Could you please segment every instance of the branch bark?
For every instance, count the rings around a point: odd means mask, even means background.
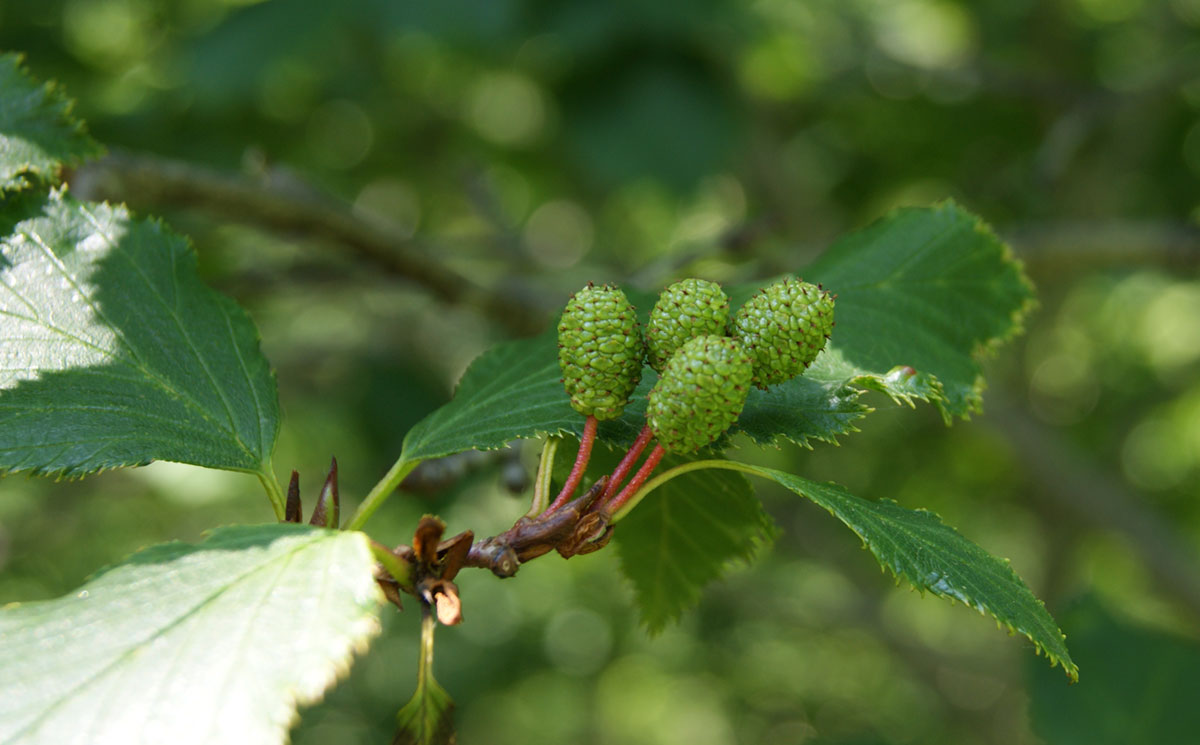
[[[268,172],[258,179],[155,156],[115,151],[104,158],[81,166],[71,178],[72,189],[81,198],[125,202],[139,208],[163,209],[178,208],[202,210],[227,219],[327,241],[345,248],[363,261],[394,277],[402,277],[423,287],[441,301],[475,307],[516,334],[529,335],[545,327],[549,308],[535,300],[536,294],[503,287],[487,287],[443,264],[435,255],[435,249],[392,228],[356,215],[349,205],[299,182]]]

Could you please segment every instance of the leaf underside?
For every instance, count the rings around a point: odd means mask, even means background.
[[[1058,663],[1072,680],[1078,679],[1078,669],[1066,647],[1063,634],[1045,608],[1013,570],[1008,561],[994,557],[944,523],[932,512],[905,508],[890,500],[872,502],[856,497],[837,484],[815,482],[773,469],[739,464],[739,468],[768,478],[822,506],[854,531],[882,566],[920,591],[957,601],[995,619],[1012,633],[1022,633],[1053,665]]]
[[[194,254],[186,241],[156,222],[132,219],[123,208],[79,202],[61,193],[35,195],[26,193],[6,200],[5,222],[0,223],[0,471],[24,471],[73,477],[114,467],[144,464],[156,459],[253,472],[266,470],[277,432],[279,415],[275,382],[251,320],[234,302],[206,288],[197,277]]]
[[[5,674],[0,677],[0,744],[13,745],[32,743],[116,745],[138,742],[182,745],[221,742],[272,745],[285,742],[298,705],[317,701],[378,629],[380,594],[373,578],[374,562],[365,535],[284,524],[220,528],[199,544],[168,543],[141,551],[89,581],[75,593],[55,600],[11,606],[0,611],[0,656]]]
[[[99,155],[102,150],[85,132],[82,124],[70,115],[71,104],[53,84],[40,85],[31,79],[22,68],[20,55],[11,53],[0,55],[0,191],[23,188],[29,184],[29,179],[53,180],[62,165],[75,163],[85,158]]]
[[[650,633],[657,633],[696,603],[704,586],[721,576],[731,563],[751,560],[759,548],[775,536],[775,527],[743,474],[729,471],[703,470],[684,474],[667,482],[653,492],[618,524],[613,535],[623,571],[633,586],[642,621]],[[663,469],[682,463],[684,459],[668,458],[663,461]]]

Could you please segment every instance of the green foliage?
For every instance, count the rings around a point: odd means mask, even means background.
[[[98,575],[74,593],[52,601],[12,605],[0,610],[0,653],[6,674],[0,679],[0,740],[9,743],[55,743],[82,740],[92,743],[126,743],[137,732],[143,741],[181,743],[239,742],[255,745],[284,744],[298,705],[314,702],[348,668],[351,657],[377,631],[380,596],[373,577],[374,562],[365,536],[289,525],[219,528],[200,544],[169,543],[146,549]]]
[[[775,536],[775,529],[747,479],[737,472],[705,470],[685,474],[669,481],[650,495],[617,526],[613,539],[620,556],[622,570],[633,586],[641,619],[650,633],[657,633],[695,603],[705,585],[722,575],[732,562],[750,560],[762,544]],[[666,467],[686,462],[678,457],[667,457],[663,462]]]
[[[829,441],[852,430],[852,423],[870,410],[856,399],[863,390],[882,391],[897,401],[927,400],[947,415],[963,416],[979,407],[981,383],[977,354],[1013,334],[1032,300],[1029,283],[1004,246],[977,219],[953,204],[927,209],[904,209],[838,242],[805,275],[837,294],[837,324],[830,344],[803,376],[765,391],[752,391],[733,433],[744,430],[760,444],[784,439],[804,445],[811,439]],[[414,427],[405,439],[404,456],[410,462],[462,451],[500,447],[512,439],[564,432],[579,434],[582,425],[561,393],[553,336],[548,333],[534,339],[502,343],[478,358],[464,375],[453,400]],[[600,430],[600,439],[617,444],[631,442],[644,420],[644,395],[653,376],[648,372],[624,415]],[[730,288],[735,303],[748,299],[761,284]]]
[[[772,387],[765,391],[752,387],[741,415],[731,429],[733,433],[744,433],[759,445],[775,445],[782,441],[789,441],[802,446],[811,447],[810,440],[837,443],[836,437],[856,431],[854,422],[866,416],[872,409],[861,401],[862,390],[841,381],[820,381],[810,375],[805,375]]]
[[[837,353],[822,355],[809,373],[820,380],[840,379],[883,391],[899,399],[919,398],[933,403],[948,421],[980,410],[983,384],[978,355],[1014,335],[1034,301],[1032,287],[1008,249],[979,219],[949,201],[931,209],[902,209],[862,230],[843,237],[804,272],[806,280],[820,282],[837,296],[837,323],[831,345]]]
[[[84,77],[76,87],[90,113],[108,111],[106,139],[157,152],[185,151],[192,160],[232,160],[250,142],[269,142],[269,159],[316,175],[321,189],[372,198],[397,195],[406,224],[421,225],[418,238],[491,286],[529,278],[536,292],[556,294],[559,256],[544,262],[553,272],[531,272],[521,262],[546,223],[540,204],[575,217],[564,237],[585,258],[560,276],[627,276],[631,266],[651,269],[638,277],[647,286],[682,272],[753,277],[763,266],[792,271],[794,261],[770,252],[834,232],[891,204],[939,198],[954,187],[988,215],[1102,214],[1118,198],[1135,217],[1140,203],[1158,215],[1184,215],[1196,205],[1190,191],[1173,199],[1165,183],[1191,183],[1195,154],[1190,107],[1141,106],[1135,116],[1106,116],[1128,91],[1193,90],[1157,73],[1166,55],[1141,23],[1150,11],[1090,5],[1069,16],[1090,30],[1065,36],[1049,15],[1035,26],[1055,34],[1056,44],[1027,44],[1030,11],[923,4],[883,15],[835,4],[789,13],[779,2],[694,14],[685,4],[609,7],[602,3],[545,3],[533,14],[524,2],[452,2],[442,5],[387,7],[372,0],[352,0],[336,13],[310,0],[240,6],[205,0],[184,14],[161,0],[142,4],[20,0],[5,14],[0,36],[39,51],[41,68]],[[982,260],[999,242],[961,229],[964,220],[944,219],[946,231],[901,212],[855,239],[847,239],[804,275],[830,284],[825,268],[849,289],[841,291],[834,342],[806,375],[750,400],[736,428],[758,443],[832,441],[868,412],[862,394],[870,389],[899,401],[930,400],[949,420],[979,409],[978,351],[1013,330],[1029,296],[1010,263]],[[472,375],[479,398],[456,401],[427,418],[407,439],[400,470],[432,455],[501,446],[510,438],[579,431],[583,422],[545,390],[562,397],[556,371],[548,387],[540,366],[546,348],[527,341],[497,347],[476,362],[458,391],[466,396]],[[935,720],[923,710],[954,677],[927,682],[918,696],[920,665],[878,678],[900,680],[887,695],[826,702],[799,675],[773,690],[769,706],[743,712],[704,711],[714,740],[722,739],[720,725],[737,720],[740,739],[770,741],[817,732],[821,742],[934,742],[885,725],[900,710],[907,719]],[[487,679],[486,670],[504,667],[504,683],[494,683],[475,725],[542,713],[524,701],[545,702],[533,682],[506,675],[539,634],[473,656],[470,678]],[[335,411],[348,375],[323,362],[308,402],[297,390],[293,418],[319,403],[321,448],[343,436],[368,460],[383,456],[379,437],[353,438],[354,412]],[[423,374],[443,361],[443,350],[414,343],[416,323],[387,334],[350,334],[336,356],[342,370],[357,370],[355,343],[369,344],[370,354],[396,354]],[[219,272],[223,252],[239,254],[238,275],[259,278],[264,265],[290,289],[292,280],[263,258],[261,238],[219,225],[194,232],[219,250],[203,256]],[[414,703],[404,709],[420,741],[444,737],[449,700],[424,666]],[[655,513],[656,499],[670,490],[669,481],[619,524],[618,545],[643,514],[660,519],[672,539],[705,535],[677,511]],[[1108,144],[1136,142],[1134,153],[1158,152],[1168,166],[1134,180],[1127,157],[1114,157],[1120,178],[1104,178]],[[1021,77],[1027,69],[1061,69],[1061,58],[1098,73],[1069,76],[1080,96],[1042,96],[1045,86]],[[904,520],[860,508],[848,494],[822,497],[875,535],[880,546]],[[623,417],[601,428],[606,444],[627,444],[643,422],[644,398],[654,379],[644,380]],[[953,493],[956,445],[926,458],[928,438],[903,441],[936,476],[923,477]],[[848,685],[871,674],[843,656],[812,675],[844,698]],[[875,450],[854,448],[868,480],[886,457],[890,484],[904,465],[892,466],[894,439]],[[317,292],[305,287],[305,306],[348,312],[339,305],[338,281],[333,271]],[[406,416],[395,416],[370,393],[356,404],[394,427],[386,435],[399,439]],[[646,689],[693,691],[667,660]],[[997,98],[992,88],[997,73],[1030,49],[1055,50],[1021,59],[1021,71]],[[312,255],[300,240],[287,245],[288,270],[305,277]],[[747,214],[771,226],[770,240],[742,245]],[[955,706],[953,720],[999,720],[1011,712]],[[741,540],[754,531],[708,537],[676,554],[710,553],[710,545]],[[604,721],[637,721],[654,703],[601,712]],[[521,259],[508,267],[481,243],[491,238]],[[657,595],[668,620],[694,599]],[[980,288],[968,288],[977,263],[1002,281]],[[855,718],[877,715],[874,731],[887,734],[852,736]],[[14,178],[52,179],[59,163],[36,170],[31,164]],[[1111,122],[1124,120],[1135,136],[1104,141]],[[846,324],[842,299],[857,296],[860,324]],[[829,450],[800,456],[817,471],[829,470]],[[888,266],[892,245],[915,247],[903,266]],[[268,286],[245,291],[257,301],[274,302],[283,292]],[[311,373],[311,354],[291,355],[297,378]],[[721,680],[720,695],[736,702],[747,687]],[[588,701],[611,700],[612,682],[600,679]],[[54,505],[42,508],[58,530],[71,534]],[[892,567],[921,564],[893,546]],[[305,32],[285,37],[272,32],[282,19]],[[391,389],[411,389],[413,377],[386,377]],[[554,740],[550,726],[518,741]],[[989,305],[992,319],[970,317],[974,304]],[[1142,126],[1148,110],[1171,126]],[[0,414],[14,400],[0,382]],[[266,472],[269,443],[252,460]],[[1182,3],[1168,11],[1194,25]],[[5,531],[0,523],[0,568],[5,564]],[[1132,334],[1161,349],[1158,335]],[[1174,334],[1175,348],[1187,348],[1187,334]],[[70,53],[55,61],[51,52],[64,44]],[[738,141],[740,121],[754,137]],[[464,200],[462,170],[473,183]],[[65,28],[51,21],[62,5]]]
[[[85,133],[82,123],[71,116],[72,103],[52,84],[38,85],[22,67],[20,55],[10,53],[0,55],[0,191],[22,188],[30,184],[30,178],[47,181],[55,179],[61,165],[75,163],[84,158],[100,154],[102,148]]]
[[[157,222],[133,219],[125,209],[79,202],[62,193],[30,194],[5,201],[4,221],[0,225],[0,340],[4,359],[0,372],[0,470],[73,476],[160,459],[251,472],[266,473],[279,422],[275,382],[249,317],[234,303],[203,286],[196,273],[195,256],[187,242]]]
[[[454,708],[452,699],[433,676],[433,655],[435,623],[431,612],[426,611],[422,620],[421,654],[418,666],[418,678],[417,687],[412,698],[397,714],[397,732],[392,745],[451,745],[456,740],[452,718]]]
[[[741,469],[770,479],[822,506],[854,531],[883,567],[921,591],[960,602],[994,618],[1011,631],[1025,634],[1053,665],[1060,664],[1072,680],[1078,679],[1078,669],[1066,647],[1063,635],[1045,608],[1013,570],[1007,560],[997,559],[944,523],[935,514],[925,510],[909,510],[889,500],[870,502],[854,496],[836,484],[821,484],[774,469],[738,464]]]
[[[1088,673],[1084,684],[1065,688],[1044,666],[1029,666],[1027,673],[1032,680],[1031,709],[1035,730],[1048,745],[1155,745],[1194,742],[1200,732],[1200,709],[1195,705],[1200,669],[1200,646],[1195,639],[1137,627],[1117,618],[1095,596],[1088,596],[1059,616],[1070,638],[1074,654]]]

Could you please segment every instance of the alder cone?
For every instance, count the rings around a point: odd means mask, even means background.
[[[834,324],[834,297],[819,286],[791,277],[787,277],[762,290],[745,303],[734,317],[733,332],[742,342],[753,359],[753,384],[760,388],[784,382],[802,373],[824,347]]]
[[[640,380],[645,354],[645,346],[634,309],[622,291],[610,285],[596,286],[589,284],[568,300],[558,327],[559,364],[563,374],[563,382],[572,407],[583,416],[593,416],[602,421],[619,417]]]
[[[739,341],[730,337],[706,335],[688,340],[671,358],[649,396],[647,415],[648,423],[657,441],[665,450],[675,453],[690,453],[713,442],[737,420],[745,403],[752,379],[752,359]]]
[[[717,283],[695,278],[688,278],[672,284],[663,291],[651,312],[646,332],[646,339],[649,365],[660,374],[674,353],[690,339],[705,335],[724,335],[729,321],[729,299]]]

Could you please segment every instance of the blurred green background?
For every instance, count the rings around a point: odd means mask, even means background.
[[[285,420],[275,464],[298,469],[310,505],[331,454],[340,458],[343,497],[352,505],[392,463],[406,429],[446,399],[468,361],[491,342],[533,332],[584,281],[615,281],[652,290],[685,275],[736,283],[801,268],[835,237],[898,206],[954,198],[989,221],[1024,260],[1042,301],[1021,338],[990,362],[985,414],[947,429],[930,406],[902,410],[885,401],[841,447],[743,449],[739,456],[936,512],[991,552],[1008,558],[1061,622],[1082,674],[1078,686],[977,613],[894,586],[850,533],[821,511],[761,482],[757,486],[783,533],[753,566],[733,568],[676,627],[651,640],[640,629],[613,552],[536,561],[505,583],[477,571],[460,576],[466,623],[438,634],[436,675],[455,698],[461,743],[855,743],[1200,743],[1200,277],[1200,0],[760,0],[756,2],[595,0],[0,0],[0,48],[25,52],[36,77],[59,80],[111,157],[68,177],[76,194],[127,202],[142,214],[158,214],[195,241],[206,279],[250,309],[278,375]],[[0,483],[0,603],[56,596],[139,547],[233,522],[265,522],[272,514],[253,478],[164,463],[64,484],[13,476]],[[325,703],[304,712],[294,743],[385,743],[414,684],[417,613],[385,611],[385,632]],[[448,484],[395,496],[369,528],[383,542],[405,542],[421,513],[438,512],[454,531],[498,532],[525,509],[521,475],[537,456],[529,449],[453,463]],[[275,204],[345,206],[361,234],[321,230],[293,215],[265,216],[255,199],[215,199],[232,184]],[[446,271],[431,279],[392,259],[391,248]],[[180,189],[169,177],[216,184],[211,192]]]

